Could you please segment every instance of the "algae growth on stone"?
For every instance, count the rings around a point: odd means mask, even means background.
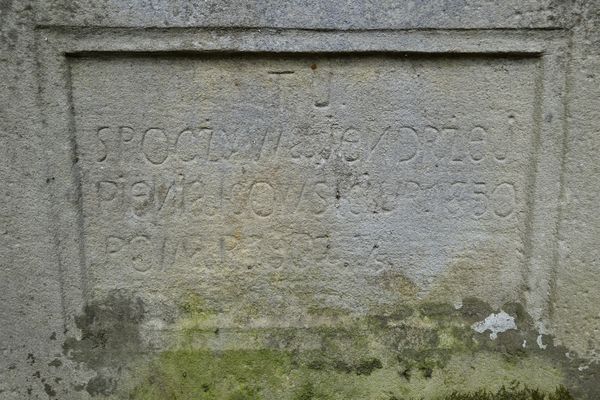
[[[115,293],[99,304],[90,305],[78,320],[84,334],[80,340],[69,340],[65,345],[65,355],[99,371],[84,388],[88,393],[112,398],[155,399],[416,399],[460,398],[470,393],[494,400],[511,393],[526,399],[541,399],[554,393],[569,393],[559,387],[563,384],[579,390],[571,372],[572,367],[560,348],[543,350],[522,345],[528,341],[534,344],[537,333],[531,326],[531,320],[518,304],[506,304],[504,308],[513,315],[520,330],[501,331],[493,341],[488,333],[474,330],[472,325],[493,311],[490,306],[476,299],[466,299],[460,308],[441,303],[418,303],[400,306],[384,315],[352,316],[332,310],[313,309],[313,317],[336,318],[335,323],[301,327],[243,328],[219,326],[219,315],[197,295],[189,294],[183,297],[177,309],[178,317],[170,324],[173,329],[166,350],[153,350],[145,340],[144,323],[138,312],[144,308],[139,299],[129,298],[123,293]],[[129,331],[127,342],[114,341],[108,338]],[[511,391],[502,387],[514,381]],[[564,397],[546,397],[551,400]],[[516,386],[522,382],[528,386]]]

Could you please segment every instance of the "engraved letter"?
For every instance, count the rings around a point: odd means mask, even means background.
[[[106,245],[106,249],[109,254],[113,254],[119,252],[123,247],[125,245],[125,241],[121,238],[114,236],[108,236],[107,239]]]
[[[140,181],[134,183],[131,187],[131,196],[132,200],[133,212],[138,216],[143,216],[148,210],[151,204],[152,190],[150,185],[144,181]]]
[[[197,133],[191,130],[187,129],[181,132],[178,136],[176,143],[176,148],[175,150],[179,157],[182,161],[191,161],[197,157],[198,151],[198,146],[199,142]]]
[[[344,133],[342,139],[341,148],[341,152],[345,160],[351,163],[358,160],[362,157],[363,149],[361,142],[361,136],[357,130],[353,128],[348,128]]]
[[[151,244],[148,238],[144,236],[136,236],[131,240],[130,245],[130,255],[132,263],[133,268],[140,272],[144,272],[149,270],[152,266],[153,259],[153,255],[150,248]]]
[[[494,210],[495,214],[501,217],[508,217],[514,210],[516,206],[516,195],[514,185],[507,182],[499,184],[492,193],[492,198]]]
[[[388,127],[377,143],[373,146],[372,151],[375,151],[378,147],[383,154],[380,157],[384,159],[387,164],[394,165],[398,162],[405,162],[414,158],[418,150],[418,139],[415,129],[408,127],[401,127],[396,130],[392,127]]]
[[[108,147],[106,142],[108,141],[108,137],[111,133],[111,129],[107,127],[100,127],[96,132],[98,139],[100,142],[102,147],[99,151],[99,153],[96,159],[98,162],[102,162],[106,160],[108,153]]]
[[[168,158],[169,150],[168,139],[163,129],[151,128],[144,133],[142,141],[142,149],[148,161],[149,161],[153,164],[161,164]]]
[[[98,197],[101,201],[106,202],[114,200],[117,196],[118,192],[118,187],[116,183],[111,181],[101,181],[97,183],[97,189]]]
[[[262,217],[266,217],[272,214],[274,209],[275,197],[275,192],[272,186],[265,182],[256,182],[252,187],[250,193],[251,207],[255,214]]]
[[[485,145],[486,131],[481,127],[476,127],[472,129],[469,143],[471,159],[475,162],[479,162],[484,158],[485,154]]]

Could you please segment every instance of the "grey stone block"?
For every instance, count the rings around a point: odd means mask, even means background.
[[[595,204],[600,185],[597,179],[599,9],[597,2],[319,2],[54,1],[50,2],[0,2],[1,37],[0,226],[0,398],[183,398],[346,399],[443,398],[453,393],[510,392],[534,398],[533,390],[560,398],[595,399],[600,393],[597,250],[600,230]]]

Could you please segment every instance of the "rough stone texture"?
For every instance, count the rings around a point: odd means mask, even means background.
[[[127,1],[0,1],[0,175],[0,399],[176,398],[357,399],[443,398],[451,393],[506,390],[536,398],[523,384],[557,398],[568,398],[560,384],[576,399],[600,398],[600,298],[599,279],[600,217],[597,211],[600,133],[600,3],[596,1],[359,1],[195,2],[151,0]]]

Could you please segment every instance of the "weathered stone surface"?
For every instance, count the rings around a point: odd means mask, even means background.
[[[177,0],[173,1],[149,0],[126,1],[120,0],[103,0],[94,2],[55,0],[51,1],[38,1],[38,13],[35,21],[42,25],[97,26],[125,26],[130,27],[165,26],[255,27],[318,29],[366,29],[441,28],[456,29],[471,28],[554,28],[562,26],[573,10],[573,3],[549,0],[507,1],[501,3],[493,1],[446,0],[429,2],[360,1],[350,3],[338,0],[326,2],[311,0],[296,0],[284,2],[272,1],[261,1],[249,3],[241,0],[227,1],[211,0],[200,3]]]
[[[521,2],[310,2],[48,1],[0,2],[1,152],[0,263],[0,399],[53,398],[361,399],[514,398],[595,399],[600,395],[600,327],[597,250],[600,227],[596,210],[598,164],[600,3],[538,1]]]
[[[353,310],[399,299],[397,290],[381,291],[387,275],[400,275],[416,287],[404,296],[427,292],[452,265],[476,254],[500,270],[496,290],[487,297],[498,303],[514,298],[522,283],[525,220],[534,138],[536,62],[530,59],[357,56],[264,58],[266,57],[173,57],[77,58],[71,65],[75,124],[81,176],[85,248],[89,289],[105,292],[119,286],[150,294],[169,286],[173,292],[197,288],[214,303],[229,309],[251,301],[264,312],[297,313],[312,303]],[[225,273],[239,286],[229,299],[223,291]],[[297,294],[280,291],[292,282],[312,299],[296,299]]]

